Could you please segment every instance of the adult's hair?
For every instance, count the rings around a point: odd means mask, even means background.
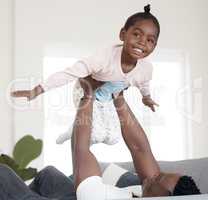
[[[182,176],[177,183],[174,190],[172,194],[173,196],[188,195],[192,195],[201,194],[201,193],[197,186],[196,185],[196,184],[192,178],[187,176]]]

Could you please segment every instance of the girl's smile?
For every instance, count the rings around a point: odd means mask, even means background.
[[[122,55],[127,58],[128,57],[127,61],[132,59],[133,63],[134,63],[139,59],[146,57],[151,54],[155,47],[157,43],[158,34],[158,30],[154,23],[150,20],[146,19],[148,20],[143,19],[138,21],[127,30],[123,29],[121,31],[120,37],[123,42],[123,51]],[[121,59],[124,60],[125,62],[125,59]]]

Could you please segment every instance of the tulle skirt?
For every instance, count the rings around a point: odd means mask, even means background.
[[[100,143],[104,143],[110,145],[116,144],[121,138],[121,128],[119,119],[114,105],[112,100],[105,102],[101,102],[97,100],[95,100],[93,104],[92,124],[91,143],[91,144]],[[80,99],[83,95],[83,90],[79,84],[78,82],[75,87],[74,94],[74,102],[76,107],[78,106]],[[72,129],[71,127],[71,131],[72,133]]]

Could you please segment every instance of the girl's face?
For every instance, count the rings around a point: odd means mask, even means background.
[[[143,58],[151,54],[155,47],[157,43],[158,35],[158,30],[154,23],[150,20],[146,19],[148,20],[143,19],[145,20],[140,20],[135,23],[134,25],[130,26],[128,30],[122,29],[120,33],[120,38],[122,42],[123,40],[123,53],[127,55],[126,56],[130,57],[134,60],[142,59]]]

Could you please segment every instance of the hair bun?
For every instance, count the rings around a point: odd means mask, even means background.
[[[149,4],[145,6],[144,9],[145,13],[150,13],[150,4]]]

